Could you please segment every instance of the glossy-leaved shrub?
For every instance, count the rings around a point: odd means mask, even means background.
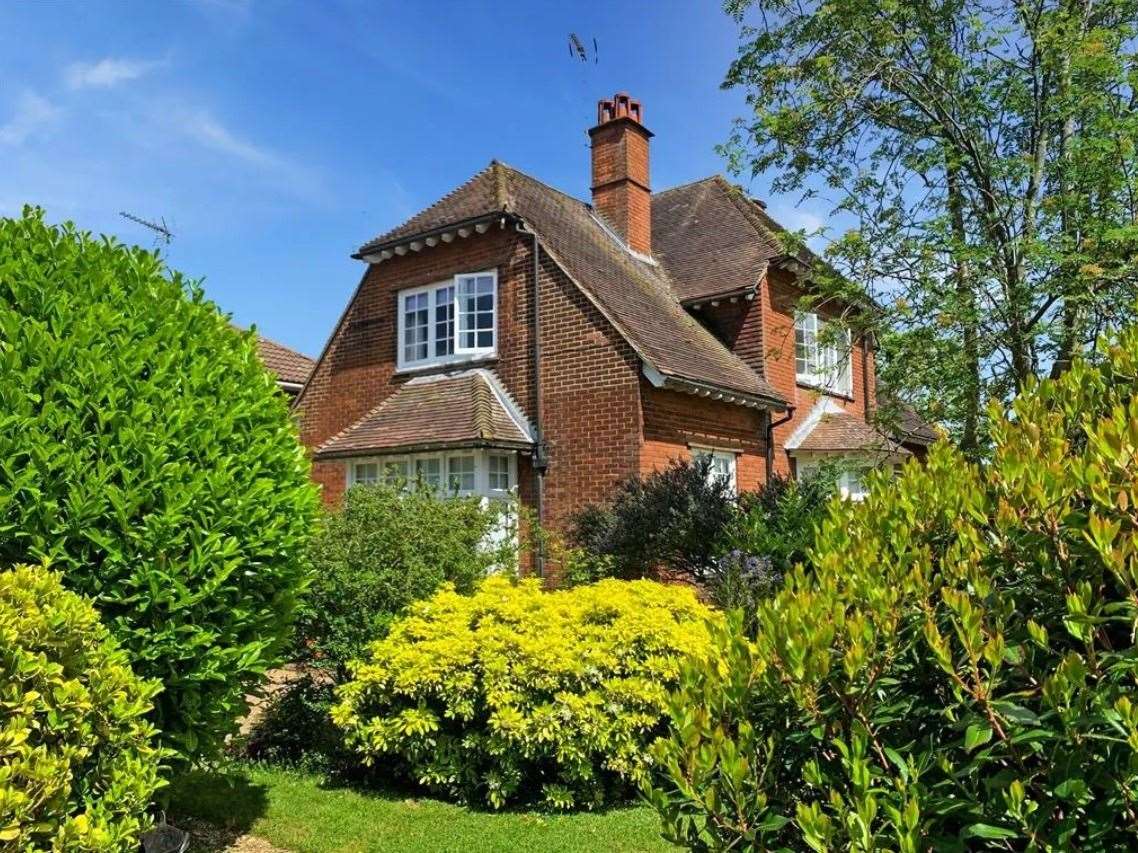
[[[446,497],[422,486],[380,485],[355,487],[347,491],[339,507],[328,512],[309,546],[314,576],[297,624],[298,652],[341,675],[348,662],[363,655],[368,643],[383,636],[392,620],[411,602],[432,595],[442,583],[450,581],[459,592],[468,593],[492,569],[512,572],[517,556],[512,536],[493,536],[502,524],[508,524],[508,506],[495,501],[485,506],[479,498]]]
[[[617,799],[644,780],[652,762],[647,745],[661,732],[668,691],[675,686],[683,656],[707,648],[709,613],[690,589],[647,581],[608,580],[563,591],[543,592],[536,581],[513,582],[494,576],[469,597],[447,588],[412,607],[356,667],[354,679],[342,687],[332,716],[365,764],[381,762],[434,792],[469,803],[501,807],[518,802],[536,802],[552,808],[592,808]]]
[[[135,676],[128,657],[112,639],[90,602],[63,588],[57,575],[41,567],[20,566],[0,573],[0,849],[7,851],[64,851],[112,853],[137,850],[153,794],[160,786],[161,749],[156,744],[154,727],[145,719],[160,685]]]
[[[881,474],[862,503],[833,502],[809,555],[810,568],[791,571],[780,594],[756,606],[757,636],[749,640],[738,617],[716,633],[711,652],[685,670],[670,707],[671,730],[654,749],[662,770],[648,791],[670,838],[693,849],[936,850],[964,849],[1117,850],[1138,845],[1138,706],[1136,699],[1138,603],[1138,329],[1129,329],[1093,363],[1079,362],[1060,378],[1030,386],[1008,417],[992,412],[993,457],[977,467],[945,443],[934,447],[925,466],[910,462],[892,485]]]
[[[317,499],[285,401],[256,355],[254,335],[237,333],[197,286],[167,268],[156,254],[44,222],[40,212],[28,209],[21,218],[0,219],[0,564],[47,561],[63,574],[65,585],[93,599],[105,623],[131,656],[136,673],[164,684],[152,714],[165,742],[187,758],[213,752],[244,709],[244,695],[289,639],[297,596],[308,576],[305,549]]]

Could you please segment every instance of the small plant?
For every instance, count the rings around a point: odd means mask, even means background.
[[[91,598],[141,676],[162,682],[152,715],[164,741],[186,760],[216,752],[244,709],[244,697],[274,662],[291,635],[296,600],[307,580],[306,545],[318,498],[283,397],[258,359],[253,333],[239,334],[196,285],[166,268],[157,254],[43,222],[42,213],[28,208],[20,219],[0,219],[0,558],[3,565],[46,560],[62,574],[66,586]]]
[[[381,485],[352,487],[345,495],[340,507],[327,513],[309,549],[314,577],[297,625],[299,653],[343,676],[348,662],[363,656],[369,643],[384,636],[393,620],[411,602],[430,596],[446,581],[461,593],[468,593],[492,570],[512,572],[516,564],[516,546],[510,537],[502,537],[497,545],[488,544],[510,508],[496,504],[484,508],[479,498],[445,498],[426,488]]]
[[[723,610],[741,609],[749,622],[759,602],[773,595],[781,587],[782,573],[775,570],[769,557],[745,553],[736,549],[715,560],[707,573],[706,586],[711,602]]]
[[[447,588],[412,607],[354,668],[354,679],[341,688],[333,717],[366,765],[382,762],[435,792],[470,803],[485,803],[494,808],[534,800],[554,809],[593,808],[620,797],[645,778],[652,764],[647,745],[661,732],[664,707],[685,655],[707,648],[710,611],[698,602],[690,589],[651,582],[609,580],[564,591],[543,592],[535,580],[516,583],[493,576],[470,597]]]
[[[62,588],[59,576],[42,568],[22,566],[0,573],[0,801],[0,849],[7,851],[83,851],[114,853],[137,850],[141,832],[150,824],[145,812],[159,787],[162,752],[155,743],[155,729],[145,718],[161,685],[134,676],[126,653],[114,643],[93,606],[83,598]]]
[[[722,551],[724,534],[736,513],[735,500],[728,483],[709,476],[709,461],[699,460],[694,462],[678,461],[664,469],[624,481],[608,504],[589,506],[575,517],[571,537],[573,543],[593,555],[608,558],[615,576],[627,579],[649,577],[661,569],[694,581],[701,581],[715,557]]]

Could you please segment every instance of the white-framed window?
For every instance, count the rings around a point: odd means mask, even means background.
[[[351,484],[370,485],[376,485],[379,481],[379,463],[373,461],[369,462],[355,462],[350,464],[349,473],[349,481]]]
[[[499,454],[491,454],[487,456],[488,470],[488,487],[491,492],[498,493],[508,492],[512,488],[511,471],[511,456]]]
[[[346,461],[348,486],[385,484],[412,487],[419,483],[444,495],[475,496],[499,499],[508,497],[517,485],[517,454],[512,452],[479,450],[459,451],[409,454],[353,459]]]
[[[868,489],[865,482],[866,472],[856,468],[850,468],[842,472],[838,480],[838,489],[844,499],[859,501],[863,499],[868,495]]]
[[[421,457],[414,459],[416,476],[423,485],[435,491],[439,491],[442,486],[442,458],[433,457]]]
[[[796,378],[799,383],[850,397],[852,384],[852,347],[850,330],[846,328],[836,332],[825,332],[828,322],[815,313],[803,312],[795,317],[795,356]]]
[[[462,495],[469,495],[474,493],[476,485],[476,461],[474,455],[467,455],[457,456],[453,455],[447,457],[447,473],[446,492]]]
[[[824,455],[798,459],[794,476],[799,480],[809,479],[818,474],[823,465],[836,463],[840,468],[835,485],[840,496],[844,499],[859,501],[864,499],[868,494],[867,478],[870,471],[878,467],[867,459],[855,457],[843,457],[835,455]]]
[[[398,338],[397,365],[400,369],[441,364],[494,354],[496,350],[497,308],[497,274],[493,271],[457,275],[451,280],[398,292]]]
[[[708,471],[709,480],[722,482],[727,484],[730,493],[735,494],[737,490],[737,479],[736,475],[737,461],[737,454],[731,452],[704,448],[692,447],[693,460],[702,461],[706,460],[709,464]]]

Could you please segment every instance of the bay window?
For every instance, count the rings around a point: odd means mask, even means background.
[[[795,319],[795,362],[797,382],[833,393],[850,396],[852,375],[851,365],[852,355],[851,335],[849,328],[826,331],[827,321],[815,313],[800,313]]]
[[[352,459],[347,462],[347,486],[385,484],[412,487],[417,483],[442,495],[477,496],[492,498],[507,498],[517,485],[516,454],[500,451],[472,450],[455,450],[363,459]]]
[[[496,350],[497,300],[497,274],[493,271],[456,275],[452,280],[402,291],[398,295],[398,340],[397,365],[400,369],[449,363],[494,354]]]

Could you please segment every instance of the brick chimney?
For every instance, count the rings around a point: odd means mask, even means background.
[[[611,99],[598,101],[598,124],[590,130],[592,157],[592,195],[594,207],[626,242],[633,251],[651,255],[651,193],[649,183],[649,139],[654,135],[642,125],[643,112],[641,104],[626,93],[618,93]]]

